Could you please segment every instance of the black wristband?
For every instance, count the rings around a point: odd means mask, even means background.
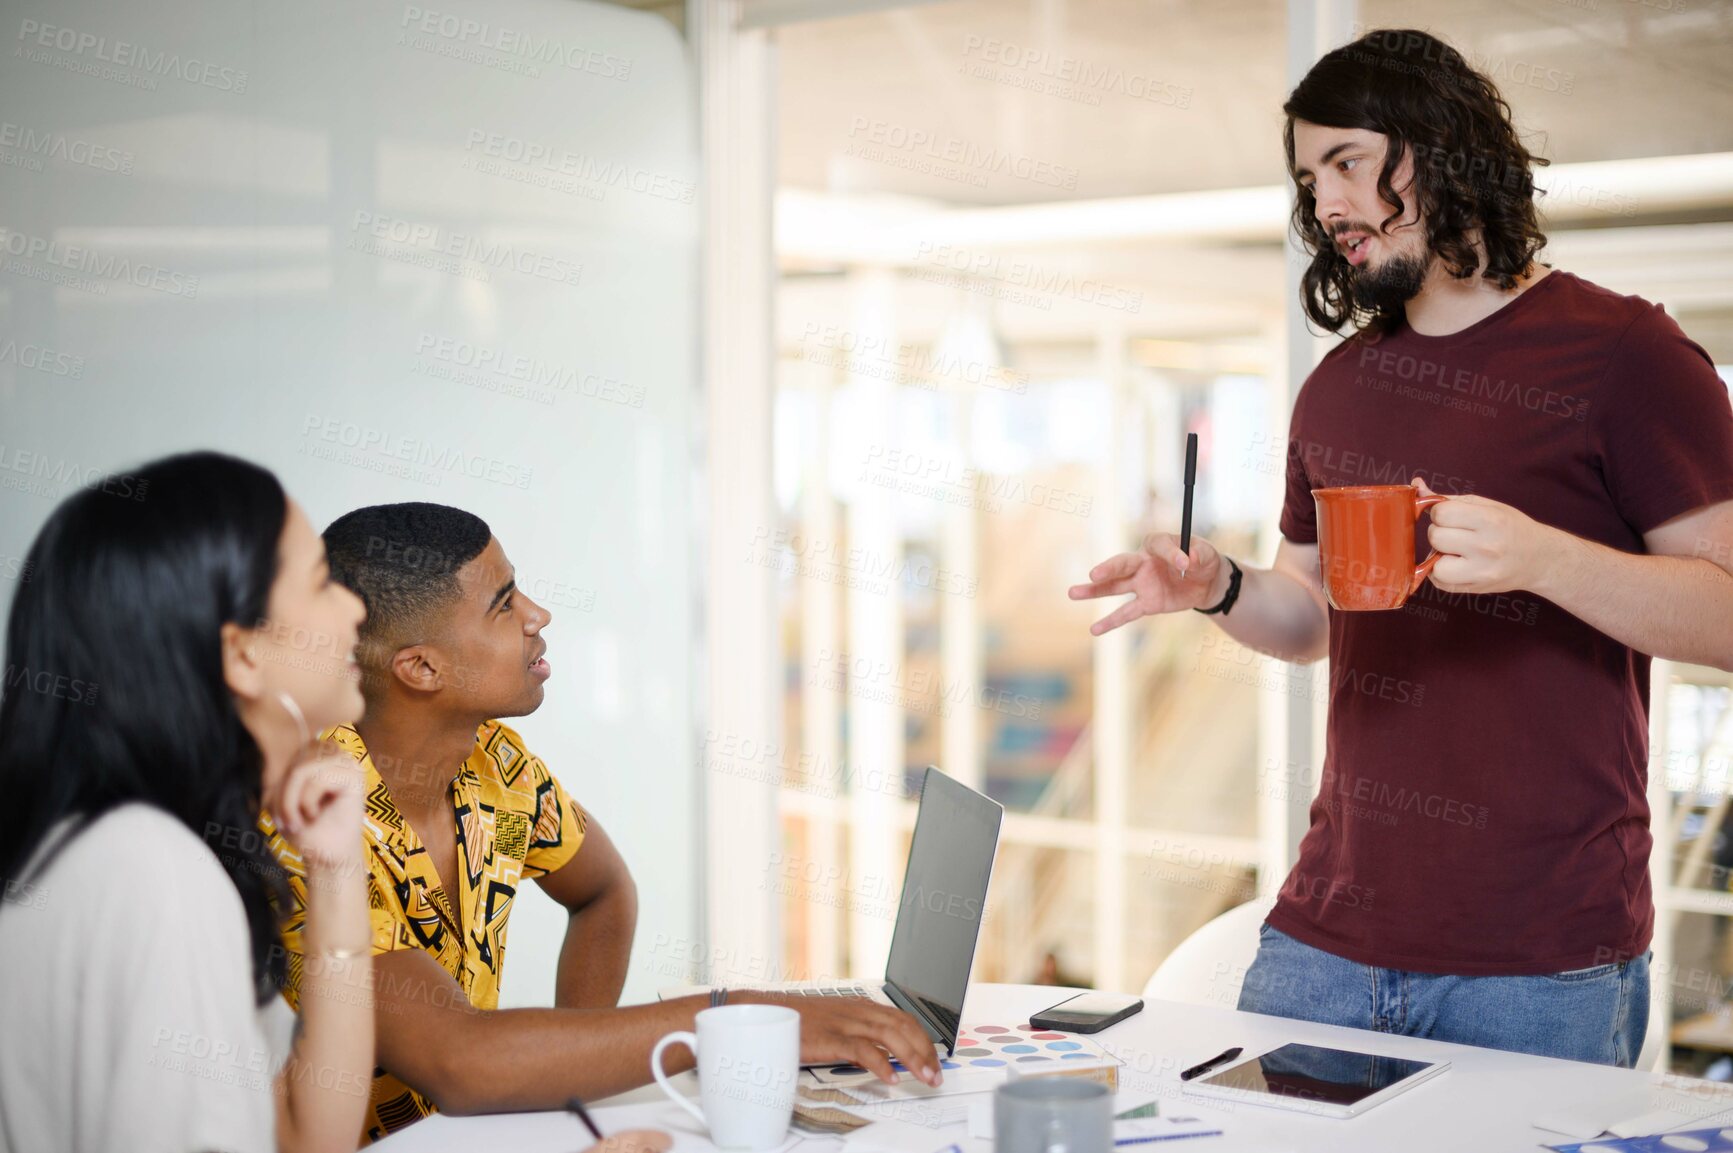
[[[1227,614],[1236,602],[1241,588],[1242,572],[1238,565],[1230,558],[1225,558],[1230,568],[1230,578],[1227,590],[1219,603],[1209,608],[1198,608],[1194,610],[1206,615]]]

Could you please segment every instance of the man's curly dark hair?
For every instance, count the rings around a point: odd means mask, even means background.
[[[1549,163],[1523,146],[1512,123],[1510,107],[1490,80],[1472,67],[1455,48],[1426,32],[1410,29],[1377,29],[1321,57],[1284,103],[1286,153],[1290,174],[1296,169],[1294,121],[1377,132],[1389,139],[1377,191],[1398,209],[1378,225],[1381,229],[1398,220],[1408,207],[1391,185],[1405,154],[1414,156],[1412,195],[1417,195],[1429,249],[1458,280],[1473,276],[1480,261],[1468,234],[1477,230],[1487,259],[1479,274],[1507,290],[1529,272],[1546,239],[1538,221],[1532,167]],[[1352,325],[1358,333],[1383,334],[1401,318],[1400,306],[1375,313],[1357,305],[1349,285],[1355,273],[1334,242],[1329,227],[1317,219],[1315,195],[1299,185],[1291,225],[1311,259],[1301,282],[1302,304],[1308,319],[1331,333]]]

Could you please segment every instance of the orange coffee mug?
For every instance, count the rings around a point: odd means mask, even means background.
[[[1418,489],[1409,485],[1379,485],[1312,489],[1317,517],[1320,572],[1329,605],[1343,612],[1399,609],[1428,577],[1441,554],[1434,549],[1419,565],[1414,564],[1414,532],[1422,512],[1449,498],[1443,495],[1421,496]]]

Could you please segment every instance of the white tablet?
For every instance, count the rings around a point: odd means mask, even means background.
[[[1289,1044],[1182,1085],[1182,1093],[1199,1097],[1222,1098],[1337,1117],[1356,1116],[1450,1068],[1448,1061],[1422,1061],[1300,1044]]]

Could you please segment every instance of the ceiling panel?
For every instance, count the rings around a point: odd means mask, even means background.
[[[1282,179],[1279,106],[1284,96],[1284,2],[1275,0],[955,0],[780,28],[780,177],[785,185],[829,191],[904,193],[954,204],[995,205],[1258,185]],[[1536,151],[1566,162],[1733,149],[1733,0],[1363,0],[1367,27],[1424,27],[1446,38],[1495,76]]]

